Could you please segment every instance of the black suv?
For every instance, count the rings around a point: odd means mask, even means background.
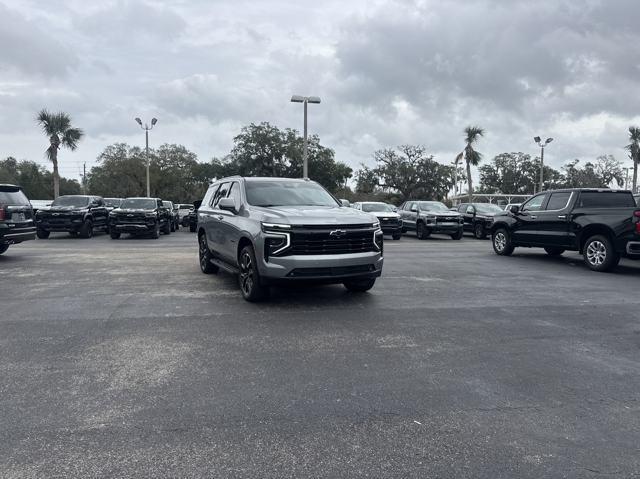
[[[102,198],[98,196],[78,195],[64,195],[55,199],[49,208],[38,210],[36,216],[37,237],[41,239],[47,239],[51,232],[67,232],[74,236],[79,235],[84,238],[92,237],[94,229],[98,228],[108,231],[108,211]]]
[[[478,239],[485,239],[487,235],[491,230],[495,215],[500,214],[504,214],[504,210],[495,204],[485,203],[463,203],[457,206],[457,211],[463,216],[464,222],[464,231],[473,233],[474,237]]]
[[[171,233],[179,229],[179,219],[178,210],[171,201],[163,200],[164,207],[168,210],[170,218],[170,223]]]
[[[557,256],[568,250],[582,252],[586,264],[595,271],[607,271],[613,269],[622,257],[633,259],[640,259],[640,212],[630,191],[602,189],[565,189],[543,192],[532,197],[520,207],[514,206],[504,215],[496,216],[492,229],[493,248],[498,255],[510,256],[516,247],[542,247],[550,256]]]
[[[6,252],[10,245],[20,243],[27,240],[31,240],[35,239],[36,228],[33,219],[33,213],[31,205],[19,186],[7,184],[0,184],[0,254]]]
[[[193,202],[193,209],[189,211],[189,213],[186,218],[187,218],[187,223],[189,227],[189,232],[196,232],[198,223],[198,211],[201,205],[202,201],[201,200],[197,200]]]
[[[158,198],[137,197],[135,198],[127,198],[123,200],[119,207],[113,210],[109,214],[109,229],[111,238],[116,239],[120,238],[121,233],[128,233],[136,235],[149,235],[155,239],[159,238],[161,231],[166,234],[170,234],[171,230],[171,218],[167,209],[163,204],[162,200]]]

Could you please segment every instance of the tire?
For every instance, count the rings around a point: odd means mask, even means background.
[[[82,238],[88,239],[92,237],[93,235],[93,225],[91,220],[87,219],[83,224],[81,228],[80,229],[79,233]]]
[[[393,240],[400,240],[402,235],[401,233],[396,233],[398,234],[393,234],[392,237]]]
[[[176,222],[175,225],[175,231],[178,231],[180,227],[180,223],[178,222]]]
[[[432,233],[428,230],[423,222],[418,222],[416,228],[416,235],[418,239],[423,240],[428,238],[431,234]]]
[[[117,240],[118,239],[121,237],[121,233],[116,231],[111,231],[110,234],[111,239]]]
[[[493,248],[496,254],[504,256],[510,256],[513,252],[515,248],[512,242],[510,234],[505,228],[499,228],[493,232],[492,239]]]
[[[269,288],[260,284],[260,277],[257,268],[257,264],[254,251],[252,246],[246,246],[241,250],[239,262],[240,271],[238,278],[240,289],[243,297],[246,301],[253,302],[261,301],[269,296]]]
[[[403,226],[401,230],[402,234],[407,233],[407,229],[404,227]]]
[[[164,225],[162,230],[165,235],[169,235],[171,232],[171,225],[170,221],[167,220]]]
[[[463,236],[463,229],[459,229],[457,233],[451,235],[451,238],[454,240],[461,240]]]
[[[174,222],[172,221],[170,225],[170,230],[171,232],[175,232],[176,229],[175,226]]]
[[[49,238],[50,234],[50,232],[42,229],[37,229],[37,231],[36,233],[38,238],[41,239],[45,239]]]
[[[71,231],[70,230],[69,235],[73,237],[77,237],[78,236],[78,232],[76,231]]]
[[[487,233],[483,224],[479,222],[477,222],[474,226],[473,234],[476,239],[486,239]]]
[[[603,235],[594,235],[585,242],[583,249],[583,255],[585,263],[594,271],[603,272],[610,271],[617,266],[620,260],[619,254],[615,251],[612,243],[609,238]]]
[[[218,267],[210,262],[211,258],[211,253],[208,247],[205,234],[201,233],[198,239],[199,249],[199,263],[201,271],[205,274],[213,274],[218,273],[219,269]]]
[[[4,245],[0,245],[0,255],[6,252],[8,249],[10,245],[8,244],[2,244]]]
[[[196,225],[194,225],[190,224],[189,227],[189,231],[193,233],[194,232],[196,231]]]
[[[376,281],[375,277],[370,279],[366,279],[347,281],[343,283],[344,287],[351,292],[365,292],[370,290],[374,285]]]
[[[151,234],[151,238],[154,239],[158,239],[160,236],[160,227],[158,223],[156,223],[153,230]]]
[[[548,255],[553,256],[558,256],[562,255],[565,251],[565,249],[558,247],[545,247],[544,249]]]

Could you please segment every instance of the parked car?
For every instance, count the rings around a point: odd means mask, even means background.
[[[456,210],[463,216],[464,222],[464,231],[473,233],[474,237],[478,239],[485,239],[490,231],[496,215],[505,213],[498,205],[487,203],[461,203]]]
[[[197,228],[198,218],[198,210],[202,202],[201,200],[196,200],[193,204],[191,209],[187,217],[187,223],[189,227],[189,232],[196,232]]]
[[[594,271],[607,271],[613,269],[618,263],[621,257],[640,259],[640,211],[630,191],[602,189],[565,189],[543,192],[535,195],[519,207],[513,206],[508,214],[497,217],[492,227],[492,238],[494,251],[499,255],[510,256],[516,247],[542,247],[550,256],[558,256],[567,250],[578,251],[583,255],[585,263]]]
[[[402,235],[402,224],[400,216],[397,212],[394,212],[394,206],[383,202],[357,202],[352,205],[353,208],[372,214],[378,218],[382,230],[384,234],[392,235],[393,240],[399,240]]]
[[[181,226],[186,227],[188,226],[188,219],[184,218],[188,218],[189,212],[194,208],[193,204],[178,204],[178,213]]]
[[[203,273],[216,273],[221,268],[238,275],[242,296],[248,301],[257,301],[268,296],[270,285],[291,282],[343,283],[347,290],[361,292],[371,289],[382,272],[383,260],[383,235],[376,217],[344,206],[318,184],[307,179],[263,178],[232,177],[216,181],[209,188],[198,211],[198,235],[200,267]]]
[[[411,200],[402,204],[399,210],[402,220],[403,232],[410,231],[415,231],[418,239],[427,239],[431,234],[436,233],[449,235],[453,240],[460,240],[463,235],[463,217],[457,212],[450,211],[443,203],[436,201],[431,201]]]
[[[109,211],[119,207],[123,200],[123,198],[103,198],[105,205]]]
[[[31,204],[34,215],[38,210],[43,209],[49,208],[53,200],[30,200],[30,204]]]
[[[169,235],[171,231],[171,219],[161,199],[157,198],[143,197],[133,197],[124,199],[119,208],[112,210],[109,214],[109,223],[110,235],[112,239],[119,239],[122,233],[128,233],[134,235],[149,235],[155,239],[159,238],[161,232]]]
[[[0,184],[0,254],[6,252],[11,245],[20,243],[29,240],[34,240],[36,236],[36,229],[33,217],[33,212],[32,207],[28,199],[19,186],[8,184]]]
[[[170,223],[171,233],[179,229],[179,223],[178,210],[174,208],[173,202],[169,201],[163,200],[163,204],[165,208],[167,208],[170,218]]]
[[[49,237],[51,232],[67,232],[73,236],[79,235],[83,238],[92,238],[95,229],[108,230],[108,211],[102,198],[98,196],[80,195],[64,195],[55,199],[49,208],[37,210],[36,216],[37,238],[44,239]]]

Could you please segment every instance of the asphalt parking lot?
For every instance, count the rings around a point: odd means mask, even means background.
[[[10,248],[0,259],[0,477],[403,477],[542,478],[637,477],[640,473],[640,264],[623,260],[615,275],[589,271],[576,253],[554,259],[537,250],[519,250],[510,258],[495,256],[489,242],[466,237],[460,242],[437,236],[421,242],[412,237],[385,242],[385,270],[375,288],[368,294],[351,294],[340,286],[276,289],[269,304],[244,303],[231,275],[205,276],[198,269],[195,235],[183,230],[157,240],[125,239],[114,241],[103,233],[88,241],[60,234]]]

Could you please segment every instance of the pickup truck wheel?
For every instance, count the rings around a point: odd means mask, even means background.
[[[111,231],[110,234],[111,239],[112,239],[116,240],[120,238],[121,234],[120,232],[116,231]]]
[[[49,238],[50,234],[50,232],[42,229],[37,229],[37,231],[36,233],[38,238],[41,239],[45,239]]]
[[[170,225],[170,230],[171,232],[175,232],[175,225],[172,221]]]
[[[548,255],[553,256],[558,256],[562,255],[565,251],[565,249],[557,247],[545,247],[544,249]]]
[[[596,235],[587,239],[583,249],[583,256],[586,263],[592,270],[600,272],[611,271],[619,262],[620,258],[619,254],[615,251],[611,241],[606,236]]]
[[[269,288],[261,285],[259,273],[257,269],[257,264],[254,251],[252,246],[245,246],[241,251],[240,256],[239,267],[240,271],[238,276],[241,292],[244,299],[250,302],[255,302],[265,299],[269,294]]]
[[[374,285],[376,281],[375,277],[370,279],[347,281],[343,283],[346,289],[352,292],[365,292],[370,290]]]
[[[219,268],[215,265],[211,263],[211,253],[208,247],[205,234],[204,233],[199,236],[199,263],[201,271],[205,274],[214,274],[218,272]]]
[[[510,234],[507,230],[503,228],[499,228],[493,233],[492,238],[493,248],[496,254],[506,256],[510,256],[513,252],[515,248],[511,240]]]
[[[2,244],[4,245],[0,245],[0,255],[7,251],[10,245],[6,244]]]
[[[156,223],[153,230],[151,234],[151,238],[154,239],[158,239],[160,236],[160,227],[158,223]]]
[[[417,223],[416,231],[416,235],[418,239],[423,240],[429,237],[431,233],[426,227],[424,223],[422,222],[418,222],[420,223]]]
[[[91,238],[93,235],[93,224],[91,220],[87,219],[83,224],[79,232],[81,237],[87,239]]]
[[[196,231],[196,226],[190,224],[189,227],[189,231],[193,233],[194,232]]]
[[[474,229],[474,237],[477,239],[485,239],[487,235],[486,231],[483,224],[479,222],[475,224]]]
[[[171,232],[171,226],[170,221],[166,221],[165,225],[163,227],[163,232],[165,235],[169,235]]]
[[[451,235],[451,238],[454,240],[461,240],[463,236],[463,229],[458,229],[460,230],[456,233]]]

